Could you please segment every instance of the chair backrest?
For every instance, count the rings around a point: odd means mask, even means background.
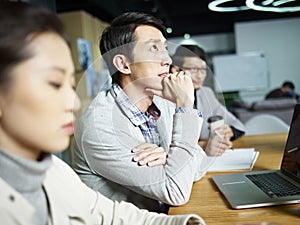
[[[289,128],[289,125],[288,125],[278,117],[268,114],[261,114],[253,117],[246,121],[245,126],[246,135],[250,135],[261,134],[271,133],[288,132]]]

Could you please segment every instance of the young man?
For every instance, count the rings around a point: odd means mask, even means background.
[[[245,129],[243,124],[219,102],[211,88],[204,86],[203,85],[207,75],[206,53],[203,49],[196,45],[182,45],[178,46],[174,55],[172,56],[173,60],[172,70],[175,72],[181,70],[190,72],[195,91],[195,100],[194,107],[202,112],[204,121],[200,137],[200,145],[204,148],[206,153],[211,156],[216,155],[222,155],[225,150],[232,147],[232,141],[244,135]],[[219,127],[217,131],[211,131],[210,132],[207,119],[214,116],[221,116],[224,120],[224,126]],[[225,134],[220,136],[219,134]]]
[[[169,67],[172,62],[168,54],[165,33],[165,29],[160,20],[149,15],[134,12],[123,14],[113,20],[110,26],[103,32],[100,43],[100,51],[108,66],[114,82],[110,90],[101,92],[100,91],[78,123],[75,132],[75,161],[74,168],[84,182],[89,186],[114,200],[131,202],[141,208],[159,212],[167,212],[167,204],[174,205],[180,205],[186,203],[189,199],[193,182],[199,180],[205,173],[206,167],[204,163],[206,159],[204,153],[197,143],[201,131],[202,119],[201,113],[193,108],[193,86],[191,78],[182,72],[169,75]]]

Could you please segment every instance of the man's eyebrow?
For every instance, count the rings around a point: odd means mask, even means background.
[[[150,39],[144,42],[147,44],[150,43],[154,43],[152,42],[157,43],[162,42],[163,44],[167,44],[167,40],[163,41],[162,41],[159,39]]]

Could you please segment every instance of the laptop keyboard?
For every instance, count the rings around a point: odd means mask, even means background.
[[[300,188],[289,182],[276,173],[268,173],[264,174],[259,174],[247,175],[245,176],[249,179],[270,197],[272,198],[277,197],[291,196],[296,195],[300,195]]]

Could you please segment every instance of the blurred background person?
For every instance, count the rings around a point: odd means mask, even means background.
[[[208,69],[206,61],[207,57],[205,51],[197,45],[179,45],[176,50],[175,53],[172,57],[173,62],[171,72],[183,70],[188,72],[192,78],[194,86],[195,100],[194,107],[203,113],[203,125],[200,136],[200,144],[208,155],[222,155],[225,150],[232,147],[232,141],[244,135],[245,133],[245,129],[243,124],[219,102],[211,88],[202,85],[206,78]],[[214,131],[210,132],[208,122],[208,118],[213,116],[221,116],[224,120],[224,124]]]
[[[265,98],[267,99],[282,98],[293,98],[297,100],[298,102],[299,98],[299,93],[298,95],[295,91],[295,85],[290,81],[285,81],[280,88],[277,88],[271,91],[267,94]]]

